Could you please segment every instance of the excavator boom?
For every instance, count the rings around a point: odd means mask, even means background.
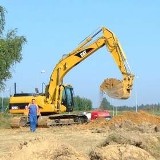
[[[55,101],[58,97],[59,93],[58,89],[54,89],[53,91],[53,88],[57,88],[62,84],[64,76],[74,67],[81,62],[94,53],[99,49],[104,46],[106,46],[113,57],[113,60],[114,58],[116,64],[121,72],[124,80],[120,81],[115,79],[108,79],[103,82],[100,87],[100,89],[111,97],[121,99],[126,99],[130,97],[130,92],[132,88],[134,75],[131,72],[126,57],[118,40],[114,34],[111,31],[104,27],[103,27],[97,31],[86,38],[80,43],[78,47],[61,59],[54,69],[51,75],[49,85],[46,92],[47,101],[49,101],[49,103],[55,102],[56,103]],[[98,38],[97,36],[101,33],[102,33]]]

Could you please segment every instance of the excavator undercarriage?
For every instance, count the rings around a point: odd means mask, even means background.
[[[88,121],[87,117],[85,116],[87,115],[81,114],[73,114],[69,113],[67,114],[58,114],[47,116],[37,116],[38,121],[37,126],[43,128],[47,128],[53,126],[60,126],[67,125],[78,124],[87,123]],[[26,127],[30,125],[29,118],[26,116],[16,116],[11,118],[11,127],[13,128]]]

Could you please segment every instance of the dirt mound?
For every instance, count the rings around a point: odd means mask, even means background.
[[[121,145],[111,145],[101,148],[97,148],[93,151],[92,151],[90,155],[91,159],[92,160],[114,160],[112,159],[117,160],[157,160],[149,154],[149,153],[142,149],[131,145],[123,145],[119,144]]]
[[[113,120],[109,122],[112,123],[119,123],[129,120],[134,123],[137,124],[141,124],[145,122],[146,123],[155,124],[159,124],[160,122],[160,117],[158,116],[153,115],[143,111],[138,111],[140,112],[124,112],[122,115],[116,116],[111,119]]]
[[[116,131],[110,133],[104,142],[101,146],[104,147],[109,145],[118,144],[125,144],[132,145],[139,148],[143,149],[149,153],[156,158],[159,158],[160,156],[159,150],[160,146],[160,140],[158,136],[149,134],[138,133],[130,131],[131,132],[122,131],[122,130],[118,132]]]
[[[156,132],[160,132],[160,117],[158,116],[153,115],[143,111],[139,111],[141,112],[126,112],[121,115],[113,117],[111,121],[108,122],[108,125],[111,129],[120,128],[131,130],[136,130],[140,131],[144,133]]]
[[[109,121],[107,121],[104,119],[98,119],[90,123],[85,127],[93,130],[93,132],[100,133],[104,133],[108,132],[109,135],[101,146],[99,146],[98,150],[94,151],[91,152],[91,159],[98,159],[98,158],[102,160],[105,159],[107,160],[108,153],[110,153],[110,159],[114,159],[114,157],[119,157],[118,159],[127,159],[125,156],[128,156],[128,160],[129,159],[139,160],[138,159],[140,156],[142,160],[147,158],[147,156],[151,158],[148,159],[155,159],[151,156],[154,156],[158,160],[160,157],[159,149],[160,147],[160,139],[157,132],[159,132],[160,130],[160,117],[152,115],[148,113],[141,111],[137,113],[131,112],[126,112],[121,115],[117,116],[116,116]],[[112,147],[112,145],[118,145],[118,148],[117,146],[113,148],[110,151],[110,147]],[[127,149],[127,152],[120,152],[121,148],[123,150]],[[122,157],[120,158],[120,154]],[[155,134],[150,134],[153,133]],[[132,151],[133,148],[133,153]],[[138,155],[137,157],[135,156]]]
[[[11,160],[9,159],[16,160],[31,160],[29,159],[38,160],[65,160],[86,160],[86,158],[75,150],[75,149],[67,144],[67,145],[62,143],[59,141],[51,139],[41,138],[36,138],[29,141],[25,141],[21,143],[17,146],[14,146],[12,150],[11,148],[11,154],[7,156],[0,159],[5,160]]]
[[[90,122],[86,125],[82,125],[81,128],[82,129],[90,129],[101,128],[114,129],[112,130],[119,128],[124,128],[130,130],[138,130],[142,132],[160,132],[160,117],[158,116],[153,115],[143,111],[138,111],[140,112],[125,112],[121,115],[116,116],[111,119],[112,120],[107,121],[106,119],[102,118],[97,119]]]

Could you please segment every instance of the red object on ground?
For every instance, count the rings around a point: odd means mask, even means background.
[[[109,111],[105,110],[95,110],[91,112],[91,120],[97,119],[98,118],[102,118],[111,119],[111,115],[110,115]]]

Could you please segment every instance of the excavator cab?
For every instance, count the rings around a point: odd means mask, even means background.
[[[73,100],[73,90],[72,86],[68,85],[67,86],[63,86],[62,99],[61,104],[62,102],[62,106],[63,104],[66,108],[67,113],[68,112],[72,112],[73,110],[74,103]]]

